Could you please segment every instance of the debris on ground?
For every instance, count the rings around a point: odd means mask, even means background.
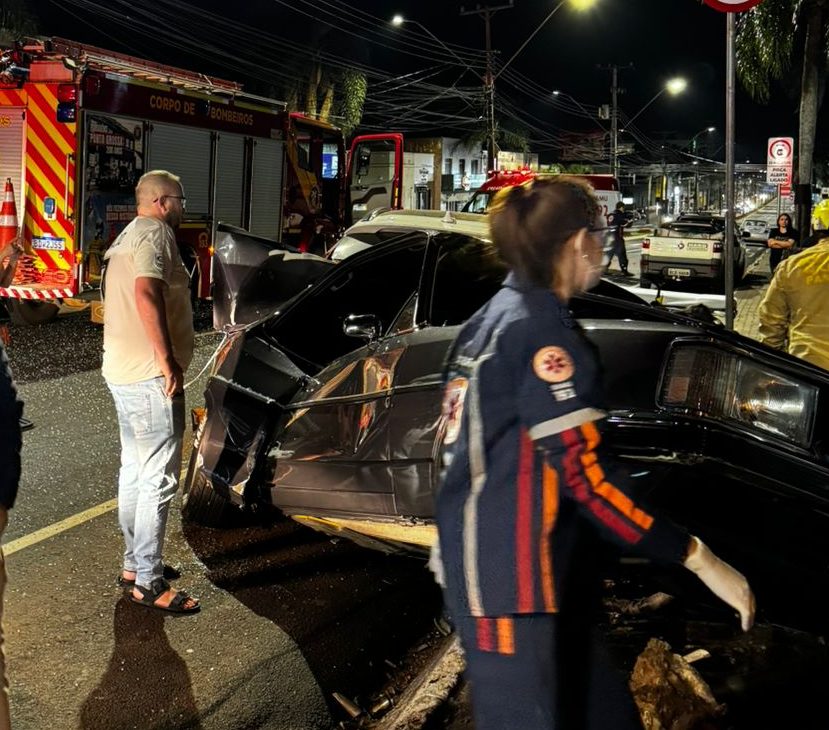
[[[652,638],[637,659],[629,684],[640,713],[645,730],[688,730],[704,727],[707,722],[716,720],[724,714],[725,706],[717,702],[708,685],[686,659],[674,653],[666,642]],[[694,651],[689,657],[694,660],[704,657]]]

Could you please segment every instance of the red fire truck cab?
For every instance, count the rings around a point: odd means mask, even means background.
[[[213,234],[220,220],[285,244],[321,251],[337,238],[345,223],[345,151],[342,133],[334,126],[287,111],[284,103],[247,94],[235,83],[57,38],[21,43],[0,55],[0,183],[11,177],[26,251],[19,259],[11,285],[0,290],[16,320],[28,322],[45,321],[54,316],[60,299],[94,294],[99,285],[104,251],[135,214],[134,188],[139,177],[151,169],[166,169],[180,176],[186,196],[186,217],[178,233],[184,259],[192,264],[195,293],[209,297]]]

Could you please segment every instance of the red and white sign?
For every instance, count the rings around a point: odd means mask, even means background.
[[[790,185],[792,181],[792,171],[794,152],[794,139],[790,137],[774,137],[768,139],[767,156],[767,180],[768,184],[785,185]]]
[[[703,0],[706,4],[715,9],[722,12],[742,12],[750,9],[761,2],[761,0]]]

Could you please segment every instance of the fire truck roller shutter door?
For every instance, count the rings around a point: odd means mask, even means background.
[[[282,197],[284,157],[284,142],[267,139],[256,139],[253,150],[250,228],[250,233],[277,240],[281,239],[283,201]]]
[[[237,226],[242,226],[244,163],[245,152],[244,147],[245,138],[240,135],[221,132],[218,139],[214,207],[214,219],[216,223],[222,222]]]
[[[148,169],[164,169],[180,176],[187,200],[186,219],[200,218],[205,220],[209,214],[210,163],[211,159],[211,131],[177,125],[153,124],[149,138],[149,157],[150,165]]]
[[[23,108],[17,107],[0,107],[0,186],[9,177],[12,181],[20,216],[23,212],[23,203],[22,196],[25,189],[23,185],[24,171],[24,156],[25,112]]]

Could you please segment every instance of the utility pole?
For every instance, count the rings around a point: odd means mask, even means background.
[[[631,63],[624,66],[613,65],[597,66],[601,70],[610,71],[612,80],[611,91],[612,96],[611,119],[610,160],[609,164],[611,175],[618,178],[618,95],[624,91],[618,88],[618,71],[634,67]]]
[[[491,43],[491,18],[499,10],[509,9],[513,8],[513,0],[509,0],[508,4],[498,5],[476,5],[474,9],[460,8],[460,16],[475,15],[481,17],[485,24],[486,64],[486,69],[484,79],[484,92],[487,145],[488,170],[496,170],[498,164],[497,149],[497,131],[495,117],[495,76],[493,68],[493,55]]]

